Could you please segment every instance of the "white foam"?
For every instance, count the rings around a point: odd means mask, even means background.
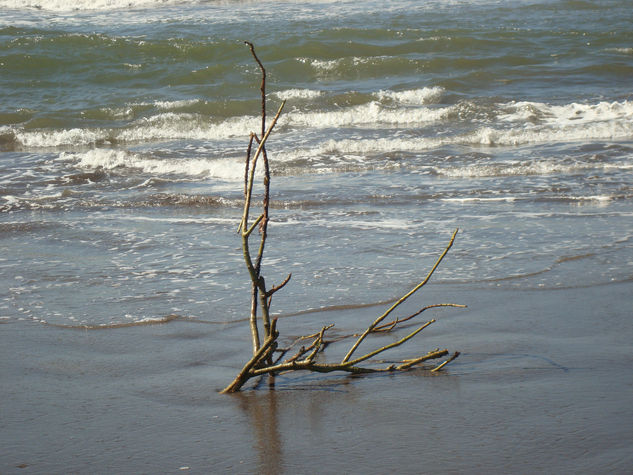
[[[439,168],[434,168],[436,172],[440,175],[453,178],[477,178],[511,176],[526,176],[537,175],[568,174],[586,170],[593,170],[600,169],[604,170],[615,169],[627,169],[631,168],[629,164],[618,165],[601,163],[563,163],[545,159],[540,161],[532,161],[525,163],[516,161],[499,163]]]
[[[455,106],[440,108],[417,107],[407,108],[387,108],[375,100],[369,103],[334,111],[314,112],[303,113],[299,112],[289,113],[286,117],[286,123],[291,126],[297,126],[313,128],[375,126],[397,126],[435,122],[445,119],[453,110]]]
[[[231,118],[219,123],[214,123],[209,118],[199,114],[168,112],[163,112],[153,116],[141,118],[123,128],[107,129],[85,129],[79,128],[56,130],[40,130],[4,129],[4,133],[10,132],[14,134],[16,142],[25,147],[42,148],[76,146],[88,146],[113,139],[119,142],[142,142],[156,140],[173,140],[178,139],[201,140],[219,140],[237,137],[248,137],[248,133],[253,130],[257,130],[259,125],[259,117],[245,116]],[[172,108],[183,107],[191,101],[174,101],[155,104],[157,108],[168,110]],[[120,110],[122,119],[130,111]]]
[[[250,131],[257,130],[259,119],[255,117],[245,116],[228,119],[220,123],[213,123],[203,116],[197,114],[166,112],[147,118],[143,118],[138,121],[130,128],[121,130],[115,137],[119,140],[125,142],[138,142],[150,140],[167,139],[215,140],[247,136]]]
[[[579,123],[574,125],[570,124],[560,127],[529,127],[506,130],[489,127],[483,127],[468,135],[455,141],[455,143],[469,144],[515,146],[534,143],[563,143],[587,140],[613,140],[630,138],[633,134],[633,122],[618,121],[616,122],[599,122],[583,125]]]
[[[607,195],[591,195],[589,196],[566,196],[565,198],[570,200],[577,201],[590,201],[605,202],[609,202],[613,200],[615,196]]]
[[[402,104],[415,105],[434,103],[438,102],[444,92],[442,87],[434,86],[436,87],[425,87],[421,89],[417,89],[400,91],[381,90],[374,95],[380,100],[388,99]]]
[[[32,9],[55,11],[59,12],[83,10],[110,10],[154,7],[164,5],[170,5],[184,3],[183,0],[74,0],[70,2],[67,0],[0,0],[0,8],[21,9],[27,8]]]
[[[290,100],[294,99],[309,100],[315,99],[323,95],[322,91],[306,89],[287,89],[289,90],[277,91],[272,94],[281,100]]]
[[[166,110],[170,110],[178,108],[185,107],[196,104],[200,102],[198,99],[192,99],[188,100],[164,101],[155,101],[153,105],[159,109]]]
[[[233,218],[207,217],[191,217],[169,218],[165,217],[159,218],[135,215],[128,216],[121,216],[116,219],[134,221],[157,222],[175,224],[235,224],[237,219]]]
[[[152,158],[139,154],[121,150],[103,149],[94,149],[81,153],[61,153],[59,159],[74,161],[78,167],[91,169],[100,168],[111,170],[118,168],[132,168],[139,169],[146,173],[162,175],[209,176],[225,180],[243,180],[243,165],[241,160],[227,159],[178,159],[180,160]]]
[[[88,129],[72,128],[74,129],[54,130],[15,130],[14,132],[16,141],[26,147],[42,147],[77,146],[93,144],[101,140],[105,140],[108,135],[106,131],[95,129]]]
[[[11,206],[16,204],[19,203],[20,199],[18,197],[11,195],[6,195],[1,197],[7,202],[6,204],[7,206]]]
[[[305,64],[308,64],[318,71],[328,72],[333,70],[341,63],[342,59],[332,60],[321,60],[309,58],[297,58],[297,60]]]
[[[481,197],[459,198],[444,198],[440,201],[449,202],[465,203],[474,202],[514,202],[518,198],[510,196],[505,197],[497,197],[491,198]]]
[[[371,154],[413,150],[422,150],[436,147],[441,145],[445,141],[441,139],[411,138],[380,138],[376,139],[354,139],[332,140],[325,141],[318,147],[303,152],[309,156],[314,153],[329,156],[333,154],[338,155],[346,155],[350,154],[364,156]]]
[[[621,48],[607,48],[603,51],[609,52],[613,52],[625,54],[633,54],[633,47],[625,47]]]
[[[513,102],[499,104],[500,111],[498,119],[507,122],[523,122],[530,120],[556,127],[576,127],[580,124],[602,123],[624,120],[630,122],[633,118],[633,101],[626,100],[621,102],[609,102],[603,101],[596,104],[585,104],[575,103],[560,105],[553,105],[536,102]]]

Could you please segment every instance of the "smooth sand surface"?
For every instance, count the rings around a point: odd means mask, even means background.
[[[632,282],[574,289],[514,291],[446,285],[431,288],[426,295],[436,302],[452,300],[470,305],[466,310],[448,309],[429,315],[439,320],[409,345],[393,355],[398,358],[444,345],[463,354],[440,375],[418,370],[404,374],[357,377],[302,374],[278,378],[276,390],[249,390],[237,395],[221,395],[217,392],[232,379],[250,350],[246,324],[214,325],[184,321],[106,330],[72,330],[25,322],[0,324],[1,390],[0,473],[425,473],[629,473],[633,468],[633,323],[631,312]],[[279,320],[282,335],[300,334],[333,320],[341,334],[357,330],[376,316],[376,308],[307,314]],[[343,348],[327,349],[334,356]]]

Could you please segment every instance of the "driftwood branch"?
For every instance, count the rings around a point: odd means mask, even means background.
[[[277,319],[270,320],[270,309],[273,295],[287,285],[291,278],[291,273],[278,285],[267,289],[265,280],[261,273],[261,267],[267,236],[267,227],[269,222],[270,182],[270,169],[265,145],[283,111],[285,101],[281,103],[270,125],[266,126],[266,70],[257,55],[252,43],[246,42],[261,71],[261,138],[254,131],[250,135],[246,154],[244,178],[244,207],[238,231],[241,235],[243,256],[251,281],[251,306],[250,323],[252,338],[253,354],[234,379],[222,392],[229,393],[239,391],[250,378],[269,375],[271,379],[277,374],[292,371],[309,371],[322,373],[343,372],[357,374],[381,372],[406,371],[428,360],[441,358],[449,354],[448,350],[435,349],[424,354],[382,367],[373,367],[360,365],[389,350],[404,344],[412,339],[436,320],[429,320],[396,341],[352,358],[359,347],[370,334],[393,331],[427,310],[440,307],[464,307],[463,305],[448,303],[429,305],[404,318],[397,318],[387,323],[383,323],[398,307],[427,284],[454,243],[458,230],[454,231],[449,242],[424,279],[372,322],[356,340],[340,362],[330,363],[322,361],[321,354],[332,341],[326,341],[325,336],[334,324],[325,325],[316,333],[297,338],[286,348],[278,349]],[[263,194],[261,209],[254,221],[250,223],[256,172],[260,158],[263,165]],[[251,254],[250,239],[257,229],[260,237],[256,254]],[[299,342],[311,340],[311,344],[301,346],[293,355],[281,362],[284,356]],[[430,371],[437,372],[460,355],[456,352]],[[261,318],[263,336],[259,331],[258,322]],[[352,335],[336,338],[339,342]],[[274,361],[273,353],[280,353]],[[253,153],[254,144],[258,145]]]
[[[425,285],[426,285],[437,268],[452,246],[458,231],[456,228],[448,244],[424,280],[417,285],[410,291],[393,304],[390,308],[373,322],[359,337],[352,347],[342,360],[343,363],[349,360],[349,359],[369,333],[398,307]]]
[[[441,304],[437,304],[429,305],[424,307],[418,311],[404,318],[397,318],[390,322],[377,326],[373,328],[372,332],[376,333],[379,332],[389,332],[393,330],[396,326],[408,321],[414,318],[419,315],[425,311],[430,309],[444,307],[467,308],[466,305],[447,303],[443,303]]]

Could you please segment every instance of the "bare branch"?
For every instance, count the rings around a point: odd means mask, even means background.
[[[389,349],[399,346],[407,341],[412,338],[431,324],[435,322],[434,319],[427,322],[403,338],[395,342],[380,348],[364,355],[351,361],[344,361],[340,364],[345,364],[354,365],[373,357]]]
[[[435,372],[439,371],[446,365],[451,362],[455,359],[460,355],[460,352],[455,352],[450,358],[439,365],[435,368],[431,370],[431,372]]]
[[[292,274],[289,274],[284,281],[280,284],[276,286],[274,286],[267,292],[267,296],[270,297],[275,293],[280,290],[290,281]]]
[[[221,393],[228,393],[238,391],[241,387],[251,376],[251,371],[259,362],[264,360],[268,357],[279,334],[275,329],[266,339],[255,355],[247,362],[231,384],[221,391]],[[273,322],[273,329],[276,324],[276,318]]]
[[[248,179],[248,184],[246,193],[244,210],[242,220],[242,229],[246,228],[251,203],[252,191],[256,166],[257,161],[262,152],[262,150],[280,115],[286,102],[284,99],[281,104],[276,115],[260,141],[251,162],[251,167]]]
[[[382,315],[375,320],[361,335],[343,359],[342,364],[348,361],[358,347],[369,333],[400,305],[406,301],[409,297],[415,293],[427,283],[437,268],[452,246],[458,231],[456,228],[448,244],[424,280],[401,298],[395,303]]]
[[[244,260],[251,280],[251,307],[250,322],[253,346],[253,355],[243,367],[231,384],[224,389],[222,393],[238,392],[250,378],[269,374],[268,383],[272,387],[275,375],[287,371],[308,371],[324,373],[339,371],[357,374],[380,372],[405,371],[425,361],[446,356],[449,351],[436,349],[421,356],[380,367],[366,367],[358,365],[407,342],[436,320],[431,320],[421,325],[400,339],[353,359],[351,357],[369,333],[392,331],[429,309],[441,307],[466,307],[458,304],[438,304],[426,306],[405,318],[397,318],[388,323],[382,323],[393,311],[427,283],[452,246],[458,231],[454,231],[450,241],[424,280],[397,301],[370,325],[356,340],[341,362],[335,363],[316,362],[317,356],[330,344],[356,335],[345,335],[326,342],[323,337],[333,324],[323,326],[319,332],[297,338],[286,348],[278,349],[277,319],[270,319],[270,311],[273,295],[287,285],[291,278],[291,273],[278,285],[267,290],[265,279],[261,274],[261,265],[266,244],[269,219],[270,187],[270,166],[266,149],[266,142],[276,125],[284,107],[284,100],[270,124],[266,128],[266,71],[255,52],[253,44],[245,41],[262,72],[261,88],[261,138],[255,133],[250,134],[246,155],[244,178],[244,208],[238,230],[241,236]],[[253,223],[249,225],[256,172],[259,158],[263,161],[263,198],[260,213]],[[259,248],[253,260],[251,254],[249,239],[258,227],[260,232]],[[311,344],[301,346],[294,355],[280,363],[283,358],[299,341],[312,339]],[[460,355],[456,352],[431,371],[437,372]],[[263,343],[261,345],[257,317],[259,306],[263,327]],[[257,146],[253,154],[253,146],[256,142]],[[273,360],[274,353],[280,354]]]
[[[446,307],[467,308],[466,305],[447,303],[440,304],[435,304],[426,306],[421,309],[413,314],[407,317],[400,319],[396,318],[396,319],[388,323],[375,327],[371,332],[388,332],[394,329],[398,325],[405,322],[410,320],[419,315],[425,311],[433,308]]]

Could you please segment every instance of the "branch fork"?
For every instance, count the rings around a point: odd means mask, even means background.
[[[266,243],[269,220],[270,172],[266,143],[276,125],[286,102],[281,103],[270,125],[266,126],[266,71],[258,57],[252,43],[245,42],[261,71],[261,137],[251,131],[246,152],[244,182],[244,207],[238,231],[241,237],[244,260],[251,280],[251,304],[250,323],[253,354],[232,382],[221,393],[238,392],[249,379],[269,374],[272,382],[275,375],[290,371],[308,371],[326,373],[338,371],[356,374],[383,372],[406,371],[429,360],[441,358],[449,354],[447,349],[439,349],[383,367],[359,366],[365,362],[412,339],[436,321],[432,319],[420,325],[398,340],[353,358],[358,349],[368,336],[375,333],[393,332],[428,309],[442,307],[466,307],[462,305],[449,303],[429,305],[408,316],[383,323],[397,308],[427,284],[454,243],[458,230],[454,231],[448,244],[424,279],[377,318],[359,335],[341,361],[332,363],[323,362],[318,357],[331,342],[325,339],[327,333],[335,324],[324,325],[319,332],[296,339],[288,348],[278,349],[279,332],[277,328],[277,319],[270,319],[270,309],[273,295],[287,285],[291,278],[291,273],[279,284],[268,289],[264,278],[261,274],[261,265]],[[253,190],[255,182],[255,173],[261,157],[264,172],[261,211],[253,222],[249,224],[253,199]],[[298,342],[313,340],[308,346],[303,345],[290,358],[280,361]],[[250,240],[256,228],[259,232],[259,245],[255,254],[251,252]],[[460,355],[456,352],[430,371],[438,372]],[[259,323],[260,319],[264,331],[260,334]],[[338,342],[350,336],[345,336],[337,338]],[[274,353],[280,354],[273,360]],[[254,143],[256,147],[253,154]]]

